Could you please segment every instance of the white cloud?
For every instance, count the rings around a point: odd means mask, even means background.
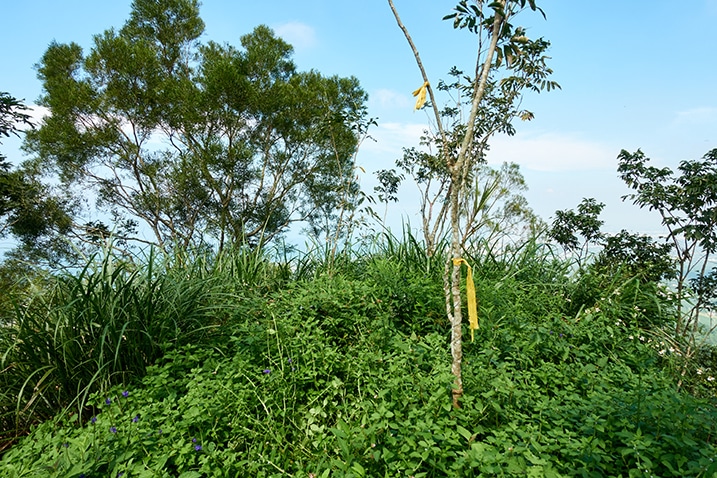
[[[292,45],[297,50],[304,50],[309,49],[317,45],[318,41],[316,35],[315,30],[310,26],[300,22],[290,22],[274,27],[275,32],[283,39]]]
[[[370,135],[373,139],[368,139],[361,145],[361,152],[370,155],[391,155],[394,159],[400,156],[404,147],[418,146],[419,140],[426,128],[426,124],[408,123],[380,123],[378,126],[370,130]]]
[[[408,109],[414,106],[414,101],[410,100],[407,96],[389,89],[380,89],[373,92],[369,95],[369,106],[371,110],[375,107],[386,109]]]
[[[550,134],[530,135],[520,133],[512,137],[500,136],[495,138],[491,143],[491,148],[488,154],[488,163],[493,164],[499,164],[503,162],[516,162],[521,168],[547,172],[615,169],[617,151],[607,145],[573,136],[554,133]]]
[[[679,125],[701,125],[701,124],[717,122],[717,108],[713,107],[697,107],[675,113],[674,124]]]
[[[27,105],[31,109],[24,112],[29,114],[33,123],[37,126],[39,126],[44,118],[51,115],[51,113],[49,109],[43,106],[40,106],[35,104]]]
[[[362,166],[368,171],[374,171],[380,169],[388,169],[397,167],[395,163],[403,154],[403,148],[417,147],[426,125],[413,123],[381,123],[377,126],[368,131],[371,137],[366,139],[361,145],[358,156],[358,164]]]
[[[512,137],[498,136],[492,140],[488,158],[489,164],[500,164],[504,162],[516,162],[523,169],[546,172],[584,171],[589,170],[614,171],[617,163],[617,150],[612,146],[570,135],[553,133],[545,134],[519,134]],[[365,141],[360,148],[359,163],[370,169],[393,167],[395,160],[401,156],[403,147],[417,147],[426,127],[426,123],[398,123],[381,123],[370,131],[372,138]]]

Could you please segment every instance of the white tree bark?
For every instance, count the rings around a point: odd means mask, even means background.
[[[458,156],[453,163],[448,151],[442,152],[451,175],[449,195],[451,230],[451,246],[444,273],[444,287],[447,314],[451,327],[451,335],[450,346],[452,358],[452,373],[454,377],[452,396],[454,406],[459,407],[463,392],[462,373],[462,337],[461,280],[461,266],[452,260],[462,257],[467,236],[461,233],[460,212],[461,199],[466,195],[466,179],[477,158],[469,156],[475,131],[475,123],[481,102],[484,96],[489,74],[493,64],[493,59],[500,35],[504,18],[496,12],[492,27],[490,45],[483,58],[481,73],[476,79],[466,131],[462,140]],[[392,0],[387,0],[399,26],[408,41],[425,82],[429,82],[428,89],[439,134],[444,144],[448,144],[447,137],[441,123],[441,118],[429,80],[417,49],[407,29],[402,23]],[[477,65],[481,64],[481,52],[478,52]],[[499,0],[504,12],[506,0]]]

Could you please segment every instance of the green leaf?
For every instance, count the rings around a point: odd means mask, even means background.
[[[468,430],[460,425],[457,425],[456,430],[457,432],[467,440],[470,440],[472,436],[472,433]]]
[[[357,473],[359,477],[364,477],[366,476],[366,472],[362,465],[358,462],[354,462],[352,466],[352,470]]]

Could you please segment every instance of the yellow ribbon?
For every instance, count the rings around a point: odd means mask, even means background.
[[[418,110],[422,108],[426,101],[427,87],[429,86],[429,82],[427,80],[421,87],[413,92],[412,95],[417,98],[415,106],[415,110]]]
[[[466,287],[466,291],[468,306],[469,325],[471,333],[471,340],[473,343],[474,335],[474,330],[479,329],[478,321],[477,302],[475,288],[472,273],[472,268],[464,258],[454,258],[453,263],[456,267],[463,263],[467,268]]]

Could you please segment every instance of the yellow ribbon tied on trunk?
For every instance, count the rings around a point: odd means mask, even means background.
[[[467,268],[466,287],[466,291],[468,306],[469,325],[471,333],[471,340],[473,343],[474,335],[474,330],[478,330],[478,320],[477,303],[474,280],[472,274],[472,268],[464,258],[453,258],[453,265],[458,266],[461,264],[465,264]]]
[[[415,106],[415,110],[418,110],[422,108],[426,101],[427,87],[429,86],[429,82],[427,80],[421,87],[413,92],[412,95],[417,98]]]

